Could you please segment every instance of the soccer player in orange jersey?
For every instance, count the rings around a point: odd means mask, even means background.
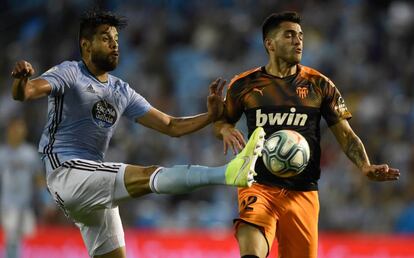
[[[301,60],[303,48],[303,34],[300,23],[301,19],[296,12],[285,12],[270,15],[263,23],[263,40],[269,59],[266,65],[239,74],[229,84],[225,102],[224,120],[215,123],[215,134],[223,139],[225,152],[231,147],[235,153],[243,147],[244,141],[242,134],[234,127],[244,112],[246,117],[249,134],[258,126],[263,127],[268,136],[281,129],[290,129],[301,133],[309,143],[311,154],[308,166],[301,174],[288,178],[280,178],[268,172],[261,159],[256,162],[257,181],[251,188],[239,189],[239,218],[235,220],[236,235],[242,258],[267,257],[275,237],[278,243],[279,257],[285,258],[308,257],[317,257],[319,199],[317,191],[320,174],[320,121],[323,117],[339,143],[343,151],[368,179],[375,181],[397,180],[400,174],[398,169],[390,168],[387,164],[375,165],[371,164],[363,144],[347,122],[351,115],[337,87],[325,76],[313,69],[299,64]]]

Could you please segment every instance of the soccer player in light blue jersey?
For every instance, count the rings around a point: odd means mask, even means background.
[[[256,159],[260,155],[264,139],[264,130],[259,127],[252,135],[245,148],[229,163],[221,167],[210,167],[187,165],[175,166],[168,168],[156,166],[145,167],[120,163],[104,162],[104,156],[111,138],[121,116],[170,136],[179,136],[195,132],[221,117],[223,108],[222,93],[225,81],[218,79],[210,84],[210,93],[207,99],[207,108],[208,112],[190,117],[173,117],[162,112],[153,107],[124,81],[107,73],[117,67],[119,55],[118,42],[118,30],[127,25],[124,19],[108,12],[94,11],[87,14],[81,19],[79,41],[82,61],[66,61],[50,69],[37,78],[29,79],[35,72],[31,64],[26,61],[18,61],[12,71],[13,82],[12,93],[15,100],[25,101],[48,96],[48,120],[40,140],[39,149],[46,168],[48,188],[57,203],[79,228],[90,257],[119,258],[126,257],[124,234],[118,210],[118,202],[133,197],[138,197],[151,192],[172,194],[188,192],[198,187],[210,185],[226,185],[244,187],[252,185]]]

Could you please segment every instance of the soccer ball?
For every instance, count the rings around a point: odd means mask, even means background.
[[[300,174],[306,167],[309,161],[310,155],[310,150],[307,140],[299,133],[292,130],[281,130],[274,133],[265,141],[262,156],[264,164],[269,171],[276,176],[285,178],[294,176]]]

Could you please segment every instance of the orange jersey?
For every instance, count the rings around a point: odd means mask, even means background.
[[[246,117],[249,136],[257,126],[262,126],[268,136],[279,130],[286,129],[294,130],[300,133],[305,137],[309,144],[311,152],[309,164],[301,174],[288,178],[280,178],[270,173],[264,165],[262,159],[258,159],[255,170],[258,174],[256,178],[257,182],[262,184],[279,186],[289,189],[303,191],[318,190],[317,182],[320,177],[320,119],[324,118],[329,126],[333,125],[344,119],[352,118],[339,91],[329,79],[314,69],[298,64],[298,70],[296,74],[283,78],[276,77],[267,73],[263,66],[243,73],[233,78],[228,87],[225,103],[225,115],[227,122],[236,123],[244,113]]]

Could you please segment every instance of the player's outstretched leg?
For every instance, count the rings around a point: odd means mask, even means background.
[[[123,197],[138,197],[150,192],[165,194],[180,194],[190,192],[197,188],[210,185],[226,185],[238,187],[249,187],[254,181],[255,172],[254,169],[257,158],[261,155],[262,148],[263,150],[265,131],[260,127],[253,132],[244,149],[232,160],[226,165],[219,167],[210,167],[194,165],[177,165],[170,167],[144,167],[128,165],[125,171],[125,176],[121,175],[119,177],[120,187],[117,188],[121,189],[120,194],[116,194],[118,200]]]
[[[258,127],[252,134],[243,150],[232,160],[231,160],[226,169],[225,175],[226,179],[226,185],[232,185],[242,187],[251,186],[254,181],[254,177],[256,173],[254,169],[257,158],[262,155],[262,151],[264,143],[265,137],[264,139],[265,133],[262,127]]]

